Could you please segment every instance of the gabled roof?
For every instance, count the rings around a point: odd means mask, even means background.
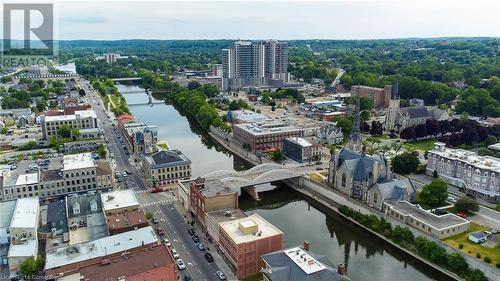
[[[406,194],[410,196],[415,193],[415,188],[411,180],[407,178],[396,180],[376,184],[368,189],[379,189],[380,193],[383,200],[403,200]]]
[[[379,155],[371,156],[364,154],[359,153],[347,148],[343,148],[339,154],[339,166],[344,162],[352,173],[354,180],[362,180],[370,176],[372,172],[373,165],[376,161],[380,164],[384,164],[383,159]],[[381,176],[384,173],[380,173]]]
[[[431,117],[431,113],[429,111],[426,107],[403,107],[405,108],[401,108],[400,111],[403,115],[408,114],[409,117],[412,118],[418,118]]]

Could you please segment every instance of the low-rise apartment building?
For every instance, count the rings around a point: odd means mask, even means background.
[[[191,177],[191,160],[179,150],[161,150],[149,155],[141,154],[142,171],[144,175],[146,183],[149,187],[156,186],[165,186],[177,182],[177,180]]]
[[[366,86],[351,86],[351,95],[354,96],[358,95],[362,97],[367,97],[373,101],[373,108],[384,108],[388,107],[390,98],[391,97],[392,87],[391,85],[387,85],[383,88],[372,87]]]
[[[279,122],[260,122],[262,123],[242,124],[233,124],[233,136],[234,140],[242,145],[249,145],[253,152],[264,152],[275,149],[282,149],[284,139],[294,137],[303,137],[303,131],[295,127]]]
[[[284,249],[283,248],[283,232],[257,214],[253,214],[247,217],[218,223],[220,227],[220,249],[229,262],[228,264],[233,270],[238,278],[242,278],[256,273],[266,266],[261,257],[263,255]]]
[[[433,175],[435,170],[440,177],[449,183],[459,187],[464,188],[466,193],[491,202],[500,202],[500,159],[490,156],[479,156],[477,153],[461,149],[455,149],[447,148],[444,143],[437,142],[432,150],[428,151],[428,161],[426,171],[427,175]]]
[[[97,120],[97,116],[94,110],[79,110],[74,112],[74,114],[66,115],[45,116],[42,122],[42,132],[43,138],[48,140],[59,137],[58,132],[61,127],[65,125],[69,126],[71,128],[76,128],[84,132],[87,136],[87,138],[95,138],[99,137],[99,132]]]

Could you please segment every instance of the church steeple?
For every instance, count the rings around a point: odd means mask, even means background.
[[[351,136],[349,143],[349,148],[354,151],[359,152],[361,152],[362,146],[362,139],[360,129],[360,123],[359,119],[360,111],[360,101],[359,92],[356,96],[356,100],[355,107],[354,115],[353,128]]]
[[[395,80],[393,83],[391,93],[391,99],[394,100],[398,100],[400,99],[399,94],[398,80]]]

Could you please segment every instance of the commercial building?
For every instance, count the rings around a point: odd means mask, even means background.
[[[137,199],[133,190],[129,189],[127,190],[122,190],[103,193],[100,195],[103,206],[104,213],[108,216],[115,214],[118,214],[127,212],[131,212],[135,211],[139,209],[140,205]]]
[[[140,228],[147,227],[149,223],[143,211],[141,209],[133,211],[129,211],[122,213],[118,214],[114,214],[106,216],[106,222],[110,235],[114,235],[125,232]]]
[[[454,185],[465,189],[465,193],[470,194],[488,201],[500,203],[500,159],[490,156],[479,156],[477,153],[461,149],[455,149],[447,148],[444,143],[437,142],[432,150],[428,151],[428,161],[426,171],[427,175],[432,175],[436,171],[439,177]]]
[[[228,261],[230,266],[234,271],[237,278],[242,278],[256,273],[266,266],[261,257],[263,255],[284,249],[283,248],[283,232],[257,214],[253,214],[247,217],[218,223],[220,227],[220,249]]]
[[[429,211],[421,209],[406,201],[389,201],[384,203],[382,211],[387,215],[397,219],[421,231],[439,239],[443,239],[452,236],[465,232],[469,229],[470,222],[467,220],[450,213],[439,216],[434,214]]]
[[[238,193],[232,190],[219,180],[207,180],[199,177],[190,183],[190,206],[191,210],[202,225],[204,227],[206,227],[206,213],[214,211],[228,209],[234,209],[238,208]]]
[[[19,270],[19,266],[27,259],[31,257],[37,257],[38,253],[38,240],[37,231],[40,224],[40,209],[38,196],[33,198],[22,198],[17,200],[15,208],[12,217],[9,229],[10,233],[10,245],[8,255],[9,269],[12,274]]]
[[[262,85],[269,83],[276,84],[276,82],[284,83],[290,81],[290,76],[287,71],[288,63],[288,43],[282,41],[271,40],[262,42],[236,41],[232,47],[222,50],[222,64],[223,90],[237,89],[246,86]]]
[[[244,218],[248,216],[239,209],[233,208],[225,208],[227,209],[222,209],[214,211],[209,212],[205,214],[205,224],[207,232],[209,238],[217,244],[219,244],[220,240],[220,230],[219,223],[232,220]]]
[[[53,279],[62,281],[67,280],[156,280],[173,281],[178,280],[177,267],[173,257],[169,250],[165,244],[161,244],[143,247],[133,250],[129,250],[119,253],[82,262],[76,265],[71,265],[47,271]]]
[[[105,61],[107,62],[105,63],[115,63],[116,61],[120,56],[119,54],[113,53],[105,53],[103,56]]]
[[[351,86],[351,95],[358,95],[362,97],[367,97],[373,101],[373,108],[385,108],[389,106],[389,102],[391,95],[392,89],[392,85],[387,85],[383,88],[372,87],[366,86],[357,86]]]
[[[148,227],[142,228],[124,233],[106,237],[85,243],[54,248],[50,250],[46,253],[45,265],[46,275],[51,276],[56,276],[63,272],[75,270],[81,267],[81,262],[88,262],[92,260],[126,252],[130,252],[145,246],[149,246],[158,242],[157,237],[152,227]]]
[[[260,113],[258,113],[248,110],[235,110],[233,111],[228,111],[228,113],[227,118],[229,122],[236,123],[251,123],[268,122],[272,120],[272,119]]]
[[[326,256],[313,253],[309,249],[309,242],[305,241],[303,248],[295,247],[266,254],[262,256],[265,266],[262,270],[264,280],[269,281],[297,281],[301,280],[316,281],[322,281],[327,280],[332,281],[351,280],[345,276],[345,265],[339,264],[336,268]]]
[[[192,180],[180,180],[178,181],[177,182],[177,197],[181,205],[183,206],[185,211],[187,211],[191,210],[190,205],[191,200],[190,199],[190,187]]]
[[[191,177],[191,160],[179,150],[161,150],[150,155],[141,155],[142,171],[144,174],[147,186],[165,186],[176,182],[177,180]]]
[[[294,137],[296,138],[285,138],[283,148],[286,156],[300,163],[314,161],[321,159],[321,145],[313,144],[306,140],[302,138]]]
[[[67,125],[71,128],[76,128],[80,130],[80,134],[85,133],[86,138],[95,138],[99,137],[99,130],[97,121],[97,117],[95,111],[91,110],[79,110],[74,112],[74,114],[68,115],[45,116],[42,122],[42,134],[44,139],[48,140],[59,137],[58,133],[61,126]],[[80,138],[84,138],[81,135]]]
[[[123,134],[127,142],[133,153],[137,156],[144,154],[151,154],[157,151],[156,146],[158,139],[158,135],[157,126],[148,126],[143,123],[131,122],[123,124]]]
[[[255,152],[264,152],[270,150],[283,148],[283,142],[285,138],[296,137],[303,137],[303,131],[295,127],[279,122],[260,122],[262,123],[242,124],[233,124],[233,139],[242,145],[250,145],[251,150]]]
[[[94,192],[79,194],[73,194],[66,196],[65,200],[66,204],[66,211],[69,234],[68,241],[69,245],[73,245],[95,240],[108,236],[108,233],[102,208],[102,204],[99,193]],[[63,241],[66,240],[63,236]]]
[[[10,240],[10,233],[9,229],[14,212],[16,205],[17,201],[16,200],[12,200],[10,201],[0,202],[0,247],[5,244],[9,244]]]

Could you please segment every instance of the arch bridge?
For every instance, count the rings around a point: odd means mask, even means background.
[[[303,174],[294,170],[293,168],[288,168],[282,165],[271,163],[264,163],[245,171],[221,170],[208,173],[203,176],[206,179],[217,179],[233,190],[238,192],[240,196],[242,187],[253,196],[257,198],[258,196],[258,192],[263,191],[264,187],[259,188],[259,185],[279,181],[301,177]]]

